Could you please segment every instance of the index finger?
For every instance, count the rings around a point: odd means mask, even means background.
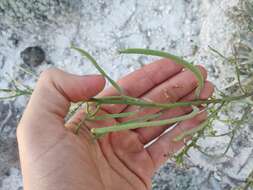
[[[126,96],[127,95],[133,97],[138,97],[142,95],[151,89],[175,75],[181,71],[183,67],[181,65],[177,64],[170,60],[166,59],[160,59],[137,70],[129,74],[122,78],[117,82],[119,85],[123,90]],[[101,107],[106,111],[110,113],[119,113],[125,109],[127,105],[105,105]],[[117,91],[112,87],[109,88],[101,92],[98,97],[110,96],[114,96],[119,95]]]

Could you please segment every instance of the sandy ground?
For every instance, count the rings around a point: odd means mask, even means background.
[[[208,46],[212,46],[226,55],[231,54],[231,45],[235,39],[235,35],[238,31],[238,27],[230,18],[227,13],[231,10],[233,6],[237,6],[239,0],[118,0],[65,0],[61,1],[53,0],[0,0],[0,88],[7,88],[10,84],[10,78],[15,78],[29,85],[34,86],[34,78],[23,75],[18,66],[22,65],[21,53],[28,47],[35,46],[40,46],[46,55],[45,60],[38,66],[31,66],[32,70],[38,74],[48,67],[55,66],[72,73],[83,74],[96,72],[93,67],[74,52],[69,49],[71,43],[86,49],[94,55],[102,67],[115,79],[132,71],[147,63],[152,59],[142,56],[118,56],[115,51],[120,48],[135,47],[143,47],[164,50],[184,56],[190,60],[205,65],[210,73],[209,77],[220,89],[227,85],[233,77],[230,66],[222,65],[218,58],[211,53]],[[249,131],[245,130],[237,137],[233,150],[229,151],[229,157],[216,161],[208,159],[196,151],[192,151],[188,161],[190,165],[189,169],[182,169],[175,167],[173,163],[168,163],[158,171],[153,181],[154,185],[153,189],[161,190],[178,189],[187,189],[191,190],[204,189],[228,189],[241,183],[253,168],[253,138]],[[15,135],[16,124],[28,99],[23,97],[13,101],[7,101],[0,103],[0,190],[22,190],[22,181],[19,169]],[[229,139],[208,139],[201,144],[211,146],[217,149],[222,149]],[[217,127],[225,127],[218,122]]]

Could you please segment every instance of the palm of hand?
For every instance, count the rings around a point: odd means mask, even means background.
[[[68,132],[68,141],[73,143],[70,149],[73,153],[73,149],[76,149],[75,156],[85,162],[77,166],[78,168],[85,166],[82,171],[91,171],[90,175],[91,181],[98,180],[101,187],[97,189],[120,189],[124,190],[137,189],[149,189],[151,185],[151,178],[155,167],[151,157],[135,132],[131,131],[127,131],[115,133],[112,133],[96,141],[91,137],[87,128],[106,126],[117,124],[119,122],[111,118],[110,120],[97,122],[87,122],[79,131],[78,136]],[[77,117],[84,115],[80,113],[67,125],[70,127],[75,127],[82,117]],[[82,178],[81,175],[77,178]],[[104,110],[102,114],[105,114]],[[91,168],[86,168],[88,166]]]
[[[150,189],[151,185],[151,178],[154,172],[169,156],[177,151],[184,145],[183,141],[175,142],[171,140],[185,130],[193,128],[205,119],[205,115],[201,115],[190,120],[182,122],[175,128],[166,134],[159,137],[168,127],[164,126],[153,128],[131,130],[109,134],[96,141],[90,137],[88,129],[95,127],[108,126],[130,119],[116,120],[112,119],[104,121],[88,122],[82,127],[78,135],[70,132],[83,117],[82,111],[78,112],[67,124],[67,129],[64,125],[64,119],[69,107],[70,101],[77,101],[94,96],[103,88],[104,84],[103,79],[97,76],[92,79],[70,75],[58,70],[53,70],[43,75],[39,82],[21,121],[18,130],[18,137],[22,170],[24,178],[24,185],[30,189],[81,189]],[[194,90],[197,86],[197,81],[193,75],[188,71],[183,71],[181,67],[167,60],[161,60],[131,74],[119,81],[120,85],[126,90],[128,95],[158,102],[179,101],[190,100],[194,98]],[[126,111],[138,111],[138,116],[157,112],[160,110],[154,109],[145,109],[139,110],[135,106],[113,105],[103,107],[99,114],[110,113],[118,113]],[[191,111],[191,108],[178,108],[164,112],[161,118],[175,117]],[[206,99],[212,94],[213,88],[210,82],[206,82],[205,86],[201,94],[201,98]],[[101,92],[100,96],[116,95],[116,92],[112,89]],[[144,146],[157,137],[160,139],[148,147]],[[201,68],[202,73],[206,77],[205,70]],[[85,84],[86,88],[79,90]],[[182,86],[182,88],[173,88],[176,86]],[[164,95],[164,88],[166,92]]]

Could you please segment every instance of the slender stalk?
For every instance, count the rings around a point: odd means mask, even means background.
[[[137,113],[135,112],[122,112],[124,113],[112,114],[106,114],[99,116],[95,116],[87,119],[90,120],[103,120],[113,118],[122,118],[131,116]]]
[[[235,62],[235,67],[237,80],[239,87],[242,93],[246,93],[245,89],[243,87],[241,82],[240,71],[239,67],[237,62]]]
[[[151,107],[165,109],[169,109],[179,107],[195,106],[202,105],[217,104],[219,103],[230,102],[247,98],[253,96],[253,92],[252,92],[237,96],[229,96],[219,99],[198,100],[182,102],[168,103],[162,103],[148,102],[143,100],[137,99],[130,99],[126,96],[120,96],[116,97],[114,96],[111,100],[109,97],[105,98],[93,98],[88,101],[92,102],[96,102],[100,104],[119,104],[134,105],[144,107]]]
[[[224,157],[227,153],[229,149],[230,148],[235,136],[235,131],[233,131],[230,139],[227,146],[226,145],[226,149],[224,150],[225,151],[219,154],[210,154],[206,152],[205,152],[198,146],[197,148],[200,152],[206,156],[214,159],[218,159]]]
[[[191,136],[195,134],[200,131],[206,127],[207,124],[208,126],[209,120],[207,120],[203,122],[198,126],[190,130],[188,130],[182,133],[173,139],[174,142],[176,142],[180,141],[189,136]]]
[[[76,127],[75,132],[75,134],[78,134],[79,131],[84,124],[85,126],[85,122],[87,118],[85,117],[87,116],[84,116],[81,121],[80,121]]]
[[[123,90],[121,88],[114,80],[109,77],[106,73],[99,65],[93,57],[87,52],[80,48],[78,48],[73,46],[70,48],[72,48],[78,51],[78,52],[89,60],[91,61],[91,62],[101,74],[102,75],[106,78],[117,91],[121,94],[123,94]]]
[[[202,74],[198,67],[195,66],[191,63],[187,61],[182,58],[172,54],[166,52],[155,50],[148,49],[134,48],[129,48],[131,49],[120,50],[119,53],[132,54],[139,54],[156,56],[166,58],[171,60],[178,64],[179,64],[190,70],[196,77],[198,81],[199,84],[195,92],[197,98],[199,97],[201,89],[204,87],[204,79]]]
[[[31,70],[23,67],[21,66],[16,66],[25,73],[32,76],[36,78],[37,78],[39,77],[35,74],[37,73],[35,73]]]
[[[108,133],[113,132],[125,130],[140,128],[146,127],[150,127],[161,126],[175,123],[181,121],[189,119],[195,116],[199,113],[199,109],[197,107],[193,107],[193,111],[189,114],[182,116],[176,117],[169,119],[155,121],[151,121],[145,122],[134,123],[118,124],[107,127],[99,128],[93,128],[92,127],[91,132],[95,137],[99,137]]]
[[[209,49],[216,54],[222,58],[228,61],[230,60],[222,54],[217,50],[210,46],[208,46]]]
[[[93,117],[99,112],[100,108],[100,104],[96,104],[95,107],[95,109],[93,110],[89,109],[91,108],[91,104],[90,106],[89,102],[86,102],[85,106],[86,105],[85,109],[86,108],[87,119],[88,118],[92,118]]]
[[[154,114],[151,114],[145,115],[136,119],[135,119],[121,123],[124,124],[131,123],[142,122],[150,120],[156,119],[162,115],[162,113],[158,113]]]
[[[211,113],[207,119],[198,126],[190,130],[184,132],[172,140],[174,140],[176,142],[181,140],[185,138],[185,137],[192,136],[198,132],[201,131],[203,131],[210,122],[218,113],[224,105],[226,103],[222,103],[215,111]]]
[[[32,90],[27,90],[29,89],[25,90],[21,90],[17,88],[18,89],[14,88],[16,89],[0,89],[0,92],[6,93],[10,94],[10,95],[2,97],[0,97],[0,100],[7,99],[15,98],[19,96],[27,95],[28,96],[32,94]]]
[[[69,111],[66,117],[65,116],[65,121],[67,121],[81,108],[84,104],[84,102],[77,102],[79,103],[75,103],[77,104],[73,106],[75,106],[72,110],[72,106],[71,106]]]

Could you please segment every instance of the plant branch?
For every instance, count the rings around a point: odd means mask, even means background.
[[[109,77],[106,73],[99,65],[93,57],[87,52],[82,49],[72,46],[71,47],[71,48],[76,50],[77,51],[83,56],[87,58],[87,59],[91,61],[91,62],[95,67],[101,74],[101,75],[105,77],[117,91],[121,94],[123,94],[123,90],[121,88],[114,80]]]
[[[195,106],[202,105],[217,104],[226,102],[230,102],[247,98],[253,96],[253,92],[250,92],[245,94],[237,96],[227,96],[220,99],[197,100],[191,101],[182,102],[168,103],[160,103],[150,102],[138,99],[133,99],[132,97],[128,98],[128,96],[115,96],[111,98],[110,97],[102,98],[93,98],[87,101],[91,102],[95,102],[101,104],[119,104],[134,105],[144,107],[151,107],[165,109],[169,109],[179,107]]]
[[[169,119],[154,121],[140,122],[134,123],[118,124],[107,127],[99,128],[92,128],[91,131],[95,138],[99,137],[108,133],[113,132],[125,130],[140,128],[146,127],[150,127],[161,126],[175,123],[181,121],[189,119],[195,116],[199,113],[199,109],[197,107],[193,107],[193,111],[189,114],[182,116],[176,117]]]
[[[120,50],[119,53],[130,54],[139,54],[156,56],[166,58],[171,60],[178,64],[179,64],[188,69],[195,75],[197,79],[199,84],[197,88],[196,89],[195,94],[197,98],[199,97],[201,90],[204,86],[204,78],[200,71],[198,67],[195,66],[191,63],[187,61],[182,58],[172,54],[166,52],[155,50],[148,49],[134,48],[129,48],[131,49]]]

